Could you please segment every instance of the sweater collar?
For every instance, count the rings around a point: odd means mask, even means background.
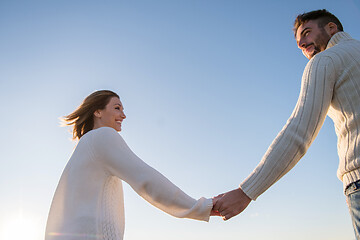
[[[350,35],[348,33],[341,31],[339,32],[338,32],[332,36],[327,45],[326,49],[330,48],[342,41],[347,40],[348,40],[352,39]]]

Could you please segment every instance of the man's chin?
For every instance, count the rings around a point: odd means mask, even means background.
[[[303,55],[309,60],[312,58],[312,55],[306,54],[304,53]]]
[[[313,51],[313,52],[305,54],[304,54],[306,58],[310,59],[309,60],[315,56],[318,52],[317,51]]]

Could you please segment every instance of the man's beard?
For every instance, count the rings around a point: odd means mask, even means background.
[[[314,47],[313,52],[310,54],[309,59],[310,59],[315,55],[320,52],[324,51],[325,50],[328,43],[331,37],[327,33],[324,29],[322,29],[322,33],[315,39],[313,43],[309,44],[310,45],[312,44]]]
[[[322,51],[318,45],[314,43],[313,45],[314,47],[313,52],[309,55],[310,57],[310,59],[315,55],[320,52]]]

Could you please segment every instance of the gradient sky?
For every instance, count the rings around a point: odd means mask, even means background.
[[[120,94],[127,115],[121,135],[136,154],[167,177],[194,198],[210,197],[237,187],[256,166],[272,141],[290,116],[299,94],[301,76],[307,60],[296,46],[292,31],[292,24],[297,14],[312,10],[326,8],[340,19],[346,32],[360,40],[360,0],[248,1],[213,0],[93,1],[35,1],[0,0],[0,87],[1,117],[0,220],[0,239],[7,240],[7,235],[17,236],[25,233],[28,240],[42,239],[50,204],[61,173],[75,146],[68,129],[59,127],[59,118],[73,111],[88,94],[98,89],[110,89]],[[174,218],[160,211],[140,198],[128,185],[124,184],[126,219],[125,240],[155,239],[160,240],[200,239],[293,240],[313,239],[322,240],[354,239],[350,218],[346,205],[341,183],[336,176],[338,160],[333,122],[328,118],[313,145],[295,168],[249,206],[242,214],[226,222],[214,217],[209,223]]]

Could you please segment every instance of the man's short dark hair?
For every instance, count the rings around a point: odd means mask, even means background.
[[[325,9],[321,9],[323,10],[317,10],[301,14],[298,15],[295,20],[293,29],[295,37],[296,37],[296,33],[298,28],[303,24],[309,21],[310,20],[318,20],[318,27],[322,28],[323,27],[330,22],[332,22],[336,24],[339,31],[343,31],[343,27],[341,23],[338,18],[329,12]]]

